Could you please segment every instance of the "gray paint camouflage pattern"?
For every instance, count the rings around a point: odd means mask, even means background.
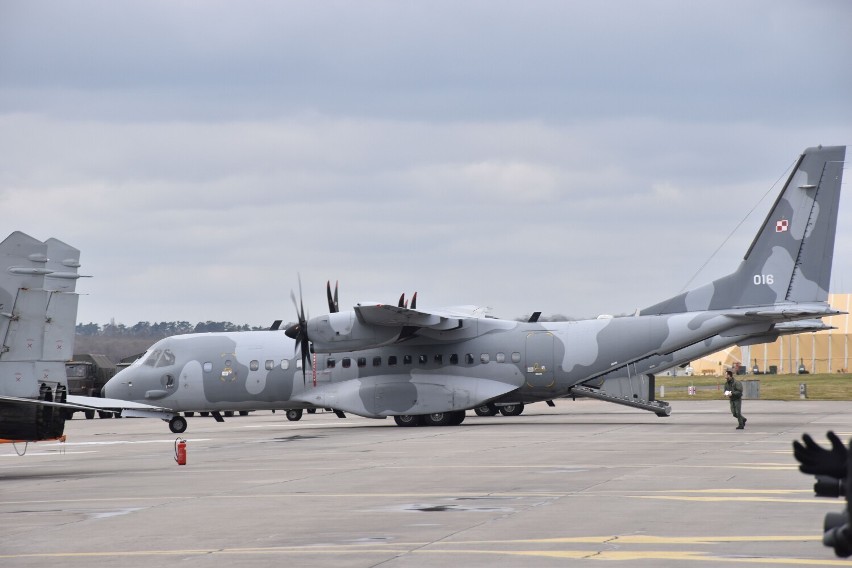
[[[426,311],[373,303],[358,304],[353,310],[328,314],[307,321],[307,331],[314,350],[315,364],[303,376],[294,353],[296,343],[279,331],[173,337],[152,347],[157,350],[171,340],[177,359],[174,366],[203,386],[203,397],[183,396],[149,386],[163,377],[140,363],[120,372],[107,386],[107,395],[122,398],[128,382],[135,384],[131,400],[146,401],[143,392],[159,390],[157,403],[176,410],[327,407],[369,417],[423,415],[461,411],[490,403],[527,403],[571,396],[592,396],[668,415],[668,405],[653,400],[653,374],[731,345],[772,341],[780,335],[823,328],[820,318],[835,313],[826,303],[830,276],[845,147],[818,147],[805,150],[738,269],[734,273],[640,311],[634,316],[563,322],[516,322],[487,317],[483,309],[465,306]],[[237,354],[236,380],[228,383],[220,380],[222,353]],[[273,371],[250,371],[251,361],[288,359],[288,370]],[[213,363],[209,373],[200,371],[204,362]],[[266,345],[253,351],[247,346],[253,342]],[[341,364],[347,357],[353,364],[347,368]]]

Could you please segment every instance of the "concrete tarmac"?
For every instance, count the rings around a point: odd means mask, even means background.
[[[823,515],[843,509],[844,501],[813,496],[813,477],[799,473],[790,446],[807,431],[825,446],[825,431],[834,430],[846,441],[852,436],[852,402],[744,401],[747,428],[739,432],[725,400],[673,402],[673,416],[666,418],[594,400],[530,405],[522,416],[481,418],[471,413],[461,426],[400,428],[391,420],[341,419],[330,413],[306,415],[298,422],[288,422],[283,413],[260,412],[215,423],[212,418],[192,417],[186,433],[188,464],[180,467],[174,461],[174,436],[163,421],[150,419],[72,420],[66,425],[67,442],[31,444],[20,458],[11,445],[0,446],[0,566],[78,567],[177,565],[187,567],[299,565],[345,567],[568,566],[600,560],[614,566],[831,565],[850,566],[821,544]]]

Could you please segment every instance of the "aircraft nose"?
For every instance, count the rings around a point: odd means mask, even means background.
[[[128,399],[132,386],[132,373],[129,368],[120,371],[114,376],[106,382],[101,391],[101,396],[105,398],[124,399]]]

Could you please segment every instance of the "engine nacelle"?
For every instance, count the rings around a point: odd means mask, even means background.
[[[310,319],[307,324],[309,337],[315,352],[332,353],[360,350],[378,347],[392,343],[397,339],[401,330],[395,326],[385,327],[360,323],[354,311],[349,310],[315,317]]]

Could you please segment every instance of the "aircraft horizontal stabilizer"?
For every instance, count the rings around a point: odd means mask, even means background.
[[[781,322],[832,316],[839,315],[846,313],[832,308],[826,304],[801,304],[797,305],[779,305],[772,308],[748,311],[744,312],[743,316],[747,318],[755,318]]]
[[[161,407],[119,399],[109,398],[91,397],[72,395],[68,395],[67,400],[71,403],[90,409],[103,410],[115,409],[128,410],[140,410],[164,412],[168,413],[173,411],[167,408]]]

